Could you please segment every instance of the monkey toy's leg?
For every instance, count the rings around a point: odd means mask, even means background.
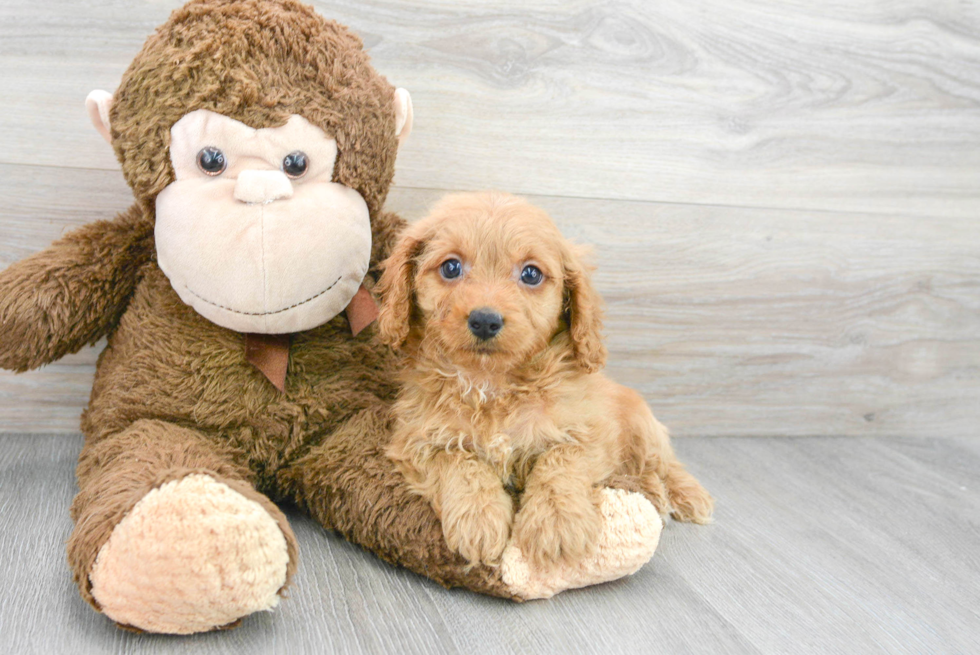
[[[253,488],[248,469],[235,462],[234,454],[198,432],[161,421],[141,420],[119,433],[85,445],[78,466],[79,492],[71,508],[76,525],[68,543],[68,559],[83,598],[119,624],[151,632],[183,634],[205,631],[232,624],[245,615],[275,606],[296,567],[297,549],[294,535],[279,508]]]
[[[541,571],[527,561],[513,543],[507,547],[501,566],[469,565],[465,559],[448,549],[437,516],[425,499],[411,492],[385,451],[390,435],[391,420],[388,405],[381,404],[358,413],[316,447],[280,474],[281,487],[326,527],[335,530],[388,561],[405,567],[448,587],[462,586],[478,592],[518,600],[548,597],[562,590],[599,583],[633,573],[651,558],[658,543],[662,522],[654,506],[641,494],[618,489],[603,489],[600,493],[600,511],[604,517],[597,556],[577,566]]]

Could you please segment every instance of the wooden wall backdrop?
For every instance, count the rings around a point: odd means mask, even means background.
[[[599,285],[607,300],[612,376],[641,390],[676,435],[888,435],[977,436],[980,402],[980,4],[955,0],[628,1],[488,2],[359,0],[315,3],[322,13],[349,25],[362,36],[379,71],[414,95],[416,128],[401,154],[389,206],[415,219],[444,191],[496,187],[525,195],[549,209],[568,235],[596,245]],[[65,230],[126,208],[131,200],[112,154],[89,124],[82,103],[91,88],[113,89],[143,41],[180,0],[4,0],[0,7],[0,268],[45,246]],[[74,432],[90,386],[97,349],[88,349],[34,373],[0,375],[0,431]]]

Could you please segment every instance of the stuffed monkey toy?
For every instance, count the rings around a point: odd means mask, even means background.
[[[294,0],[191,0],[151,36],[124,75],[116,93],[93,92],[86,101],[93,123],[114,149],[136,202],[114,219],[88,224],[0,273],[0,366],[17,371],[32,370],[105,337],[89,405],[81,418],[85,442],[77,469],[79,492],[70,509],[75,525],[67,546],[69,564],[83,599],[121,625],[161,633],[192,633],[235,624],[243,616],[275,606],[297,567],[297,540],[274,500],[291,499],[320,523],[394,564],[405,566],[438,582],[520,601],[631,574],[653,555],[662,520],[631,479],[611,480],[603,491],[604,530],[596,557],[577,566],[536,572],[512,545],[499,567],[471,566],[445,545],[437,519],[425,499],[411,494],[385,455],[397,360],[374,335],[372,286],[403,220],[383,210],[399,144],[412,128],[412,107],[408,92],[394,88],[372,68],[357,36]]]

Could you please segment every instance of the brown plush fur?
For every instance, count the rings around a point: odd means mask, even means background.
[[[597,486],[614,475],[638,475],[641,487],[662,512],[670,511],[677,520],[708,522],[713,504],[710,496],[676,459],[667,433],[638,394],[609,380],[599,372],[605,358],[598,298],[578,249],[563,239],[546,213],[513,196],[497,193],[451,195],[439,203],[428,217],[410,227],[386,264],[381,286],[384,299],[379,324],[383,336],[407,351],[409,363],[395,410],[396,424],[389,451],[415,489],[434,505],[449,546],[472,562],[497,563],[513,530],[523,554],[541,567],[574,562],[593,554],[602,521],[596,499]],[[503,329],[487,341],[476,338],[468,327],[470,313],[486,307],[502,315]],[[463,274],[447,281],[439,272],[440,265],[451,258],[463,262]],[[520,282],[521,270],[531,263],[544,273],[544,281],[534,286]],[[517,515],[507,485],[522,494]]]
[[[107,335],[109,343],[99,360],[93,392],[81,426],[87,438],[78,468],[79,493],[71,509],[76,526],[68,544],[69,561],[83,597],[94,605],[88,577],[95,557],[120,519],[151,489],[192,473],[205,473],[264,506],[284,530],[290,553],[289,575],[296,569],[296,543],[282,515],[267,498],[291,497],[321,522],[386,558],[449,586],[462,585],[489,594],[510,596],[495,570],[469,567],[444,544],[437,519],[427,503],[411,493],[383,451],[389,437],[389,409],[395,395],[393,357],[370,327],[354,338],[343,314],[323,326],[293,336],[285,393],[278,392],[245,358],[245,336],[211,324],[182,303],[157,265],[153,236],[155,195],[175,178],[167,154],[170,126],[187,112],[202,108],[219,112],[257,128],[279,126],[295,112],[335,137],[340,150],[333,179],[359,191],[370,208],[374,245],[367,285],[371,286],[403,220],[381,210],[392,176],[397,147],[392,87],[371,68],[356,36],[293,0],[196,0],[176,12],[148,41],[123,78],[111,111],[113,144],[138,203],[115,219],[88,225],[0,274],[0,366],[16,370],[34,369]]]
[[[381,209],[393,176],[397,150],[392,86],[372,68],[359,38],[337,23],[323,18],[308,6],[292,0],[196,0],[179,9],[151,36],[125,73],[110,112],[111,137],[124,174],[135,194],[150,209],[157,194],[175,179],[168,153],[170,127],[191,109],[207,109],[257,128],[282,126],[292,114],[299,114],[336,139],[339,153],[333,180],[360,192],[374,217]]]
[[[136,207],[132,207],[112,221],[100,221],[83,227],[69,234],[44,251],[10,266],[0,274],[0,367],[21,372],[37,368],[93,343],[111,331],[118,322],[140,278],[142,269],[153,257],[153,221]]]

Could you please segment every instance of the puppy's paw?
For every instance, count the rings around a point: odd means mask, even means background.
[[[515,541],[526,558],[534,565],[544,569],[549,569],[559,565],[574,565],[595,554],[602,525],[602,516],[589,491],[580,495],[560,497],[550,494],[526,494],[520,511],[515,520]]]
[[[670,495],[672,508],[671,516],[676,520],[701,524],[711,523],[714,504],[711,495],[692,477],[691,482],[679,488],[672,489]]]
[[[475,496],[448,501],[444,499],[441,518],[444,537],[449,547],[460,554],[472,564],[480,562],[490,565],[497,564],[509,539],[513,520],[513,502],[509,494],[501,488],[498,494],[488,497]]]
[[[667,516],[672,510],[667,488],[662,479],[651,466],[644,474],[641,480],[641,484],[648,500],[653,504],[657,511],[662,516]]]

